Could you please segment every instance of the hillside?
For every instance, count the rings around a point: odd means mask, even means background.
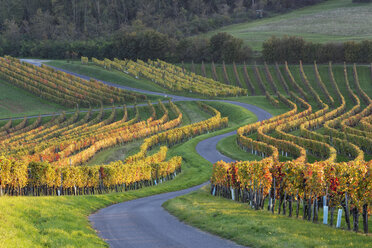
[[[186,248],[287,247],[372,248],[372,0],[75,0],[0,0],[0,248],[27,247],[127,247],[146,248],[181,247]]]
[[[227,77],[229,84],[239,86],[239,81],[243,88],[248,89],[245,78],[244,71],[244,65],[240,64],[236,64],[238,75],[238,81],[232,64],[225,64],[227,76],[225,77],[224,72],[223,65],[219,64],[215,64],[217,81],[225,83]],[[362,86],[368,95],[372,95],[372,90],[370,82],[371,78],[371,70],[370,66],[358,65],[358,70],[360,74],[360,78],[359,79]],[[259,83],[255,74],[253,65],[246,65],[247,71],[253,86],[255,89],[255,95],[265,95],[260,88]],[[272,90],[265,74],[265,67],[262,65],[257,65],[263,83],[270,93],[274,94],[273,90]],[[314,65],[304,65],[304,69],[308,76],[313,87],[316,88],[316,83],[314,73]],[[336,64],[333,67],[336,77],[336,81],[341,83],[344,80],[343,75],[343,66]],[[184,64],[185,69],[192,71],[194,66],[195,73],[203,76],[202,65],[198,64]],[[268,64],[268,67],[276,84],[281,85],[277,74],[276,66]],[[293,70],[293,75],[298,82],[301,82],[301,78],[299,72],[299,64],[289,65],[291,70]],[[322,64],[318,66],[322,77],[328,78],[328,65]],[[207,77],[213,78],[212,64],[204,63],[205,71]],[[283,64],[279,66],[284,79],[288,81],[288,78],[285,72]],[[285,89],[281,86],[277,88],[282,94],[286,94]],[[351,76],[352,66],[350,64],[348,68]],[[325,80],[330,89],[329,80]],[[350,75],[349,81],[353,81],[353,79]],[[253,95],[250,91],[247,93]]]
[[[55,40],[92,38],[110,35],[124,26],[130,26],[139,22],[160,32],[175,37],[182,37],[205,32],[228,24],[257,19],[256,9],[265,8],[265,15],[287,12],[305,6],[315,4],[326,0],[302,0],[290,1],[274,0],[269,1],[263,0],[197,0],[181,1],[159,0],[150,1],[142,0],[110,1],[99,0],[91,1],[44,0],[40,1],[0,0],[0,34],[3,30],[5,35],[16,36],[20,33],[30,39],[37,39],[41,40],[50,39]]]
[[[229,85],[206,79],[162,61],[122,61],[96,60],[89,62],[83,58],[82,62],[52,61],[48,63],[91,77],[114,82],[122,86],[134,86],[178,95],[173,97],[174,103],[161,103],[145,106],[138,106],[138,111],[132,108],[124,108],[63,114],[56,118],[46,117],[14,122],[9,126],[4,120],[0,126],[4,130],[0,135],[0,144],[4,155],[0,164],[5,184],[0,185],[0,192],[10,196],[2,198],[1,207],[6,210],[0,229],[4,234],[0,239],[0,247],[15,247],[26,243],[42,247],[58,247],[73,246],[102,247],[106,244],[97,236],[99,217],[88,223],[88,215],[100,208],[116,203],[150,195],[182,189],[200,184],[209,179],[216,180],[215,169],[222,165],[231,166],[226,162],[216,162],[212,170],[211,163],[224,159],[222,154],[238,159],[259,160],[263,162],[252,162],[253,166],[269,165],[274,171],[276,165],[283,166],[294,165],[299,168],[295,177],[305,186],[306,197],[313,191],[313,184],[305,175],[312,174],[324,184],[333,178],[316,176],[327,175],[326,168],[337,169],[337,178],[345,177],[347,181],[356,180],[359,189],[356,194],[348,187],[349,204],[354,204],[371,184],[370,178],[362,179],[370,175],[360,170],[371,160],[369,121],[371,110],[371,68],[365,65],[347,66],[344,73],[342,65],[305,65],[302,72],[300,65],[291,65],[287,68],[282,65],[247,66],[246,73],[242,64],[222,66],[218,63],[214,74],[211,64],[184,64],[185,67],[223,82],[228,78]],[[361,247],[370,242],[370,236],[346,231],[350,223],[342,219],[341,230],[296,219],[302,216],[311,221],[311,215],[319,223],[323,217],[321,209],[312,215],[302,209],[316,209],[317,201],[321,207],[322,189],[313,198],[314,204],[303,195],[297,195],[297,205],[292,195],[286,199],[285,192],[270,182],[277,177],[267,170],[264,183],[267,188],[275,187],[278,201],[283,198],[285,203],[273,205],[270,210],[275,213],[283,207],[283,215],[278,218],[270,212],[250,210],[247,204],[236,203],[211,196],[201,196],[213,202],[219,213],[212,216],[205,212],[204,226],[189,221],[195,210],[202,203],[200,198],[192,201],[195,207],[187,207],[186,215],[180,217],[179,205],[170,211],[188,223],[247,246],[273,243],[270,239],[257,239],[257,233],[239,229],[239,240],[231,233],[232,227],[222,233],[209,228],[236,224],[228,213],[220,211],[225,207],[239,209],[236,216],[242,223],[238,226],[269,227],[278,245],[290,242],[295,247],[305,247],[317,244],[326,247],[336,247],[339,242],[349,247]],[[243,91],[251,96],[223,95],[224,90],[233,89],[234,85],[247,86],[246,74],[250,77],[255,92],[254,97],[249,89]],[[12,73],[6,74],[15,76],[25,70],[32,73],[33,66],[24,67],[14,59],[7,57]],[[372,223],[359,218],[359,230],[368,233]],[[208,97],[210,101],[206,104],[194,102],[196,98],[189,98],[191,88],[193,96]],[[271,195],[265,191],[261,205],[269,204]],[[37,68],[39,75],[47,76],[46,67]],[[369,208],[364,208],[359,212],[352,208],[351,214],[364,214]],[[211,91],[196,92],[204,83]],[[249,165],[251,161],[237,162],[237,170],[242,171],[241,163]],[[306,100],[293,93],[287,100],[288,87]],[[338,206],[341,202],[331,194],[330,199]],[[363,176],[356,178],[351,176],[354,169]],[[212,149],[211,160],[203,145]],[[341,187],[335,190],[338,196],[344,194]],[[88,83],[73,77],[71,82]],[[284,211],[284,206],[289,206],[289,217]],[[38,88],[45,81],[36,79]],[[304,240],[311,240],[311,245],[304,245]],[[167,78],[168,85],[162,83],[162,78]],[[342,166],[346,174],[338,174]],[[9,197],[21,194],[30,197]],[[247,216],[256,215],[254,222]],[[29,77],[17,77],[27,82]],[[330,141],[329,132],[336,136]],[[60,77],[60,86],[66,77]],[[287,192],[298,192],[298,189],[291,189]],[[257,209],[263,209],[254,200]],[[221,196],[231,198],[230,193]],[[122,215],[116,221],[129,223],[121,220]],[[240,144],[238,139],[248,141]],[[323,163],[329,167],[319,168]],[[110,244],[110,240],[103,236],[106,242]],[[272,113],[275,117],[266,120]],[[265,171],[258,167],[257,172]],[[301,166],[307,161],[307,166]]]
[[[53,59],[76,58],[80,56],[103,58],[159,58],[174,61],[186,60],[186,58],[179,58],[180,53],[192,49],[188,54],[197,54],[189,61],[204,57],[209,44],[209,39],[194,39],[193,35],[201,34],[229,24],[257,20],[256,9],[264,9],[264,17],[289,12],[304,6],[313,5],[326,0],[301,0],[293,1],[273,0],[269,1],[263,0],[203,0],[181,1],[160,0],[152,1],[105,1],[101,0],[91,1],[69,1],[63,0],[53,1],[49,0],[41,1],[20,1],[0,0],[0,56],[9,55],[16,57],[28,57]]]
[[[209,33],[211,35],[220,32],[227,32],[234,36],[242,39],[255,50],[260,51],[262,48],[262,43],[273,35],[281,37],[285,35],[294,36],[300,36],[309,41],[322,43],[329,42],[342,42],[348,40],[353,40],[358,41],[372,38],[372,17],[371,19],[372,4],[361,4],[352,3],[352,0],[328,0],[326,2],[296,10],[292,12],[270,18],[265,18],[260,20],[233,25],[226,26]]]
[[[40,98],[37,96],[24,90],[14,86],[1,79],[0,80],[0,119],[12,117],[22,117],[26,116],[43,114],[47,113],[60,112],[68,109],[64,107]]]

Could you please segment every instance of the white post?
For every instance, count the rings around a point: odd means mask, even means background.
[[[212,195],[215,196],[216,190],[216,186],[214,186],[213,189]]]
[[[342,211],[342,209],[339,209],[338,212],[337,221],[336,228],[340,228],[341,226]]]
[[[328,206],[324,206],[323,209],[323,224],[327,224],[328,222]]]
[[[235,200],[235,194],[233,193],[235,193],[233,188],[231,187],[230,187],[232,198],[232,200]]]

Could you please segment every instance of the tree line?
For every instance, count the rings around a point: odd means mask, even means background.
[[[242,62],[250,59],[253,51],[243,43],[243,40],[236,38],[226,33],[219,33],[209,38],[184,38],[180,40],[175,39],[149,28],[139,25],[139,26],[121,30],[108,39],[95,39],[84,41],[80,40],[72,41],[56,41],[52,40],[36,41],[23,41],[19,44],[0,39],[0,56],[5,55],[9,55],[15,57],[36,57],[54,59],[76,59],[82,56],[102,59],[107,58],[112,59],[116,58],[121,59],[139,59],[143,60],[152,59],[152,60],[159,59],[173,62],[190,61],[199,62],[203,61],[228,62]]]
[[[300,37],[293,37],[285,36],[281,38],[273,37],[263,43],[263,48],[262,55],[264,60],[268,62],[282,62],[286,61],[290,63],[297,63],[301,60],[305,63],[312,63],[316,61],[320,63],[326,63],[329,61],[337,62],[364,63],[370,63],[372,60],[372,40],[367,40],[359,42],[349,41],[342,43],[325,43],[325,44],[309,42]]]

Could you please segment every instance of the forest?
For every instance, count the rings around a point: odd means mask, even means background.
[[[200,61],[205,60],[231,60],[214,51],[214,56],[210,51],[210,40],[201,38],[189,38],[193,35],[206,32],[229,24],[252,20],[262,17],[255,10],[263,10],[263,17],[318,3],[325,0],[189,0],[156,0],[152,1],[138,0],[96,0],[92,1],[84,0],[0,0],[0,55],[8,54],[13,56],[55,58],[71,58],[82,55],[102,58],[107,57],[111,58],[119,52],[114,49],[120,46],[120,53],[129,58],[159,58],[171,61],[192,60]],[[243,55],[237,61],[242,61],[251,55],[249,49],[236,39],[229,37],[227,42],[231,45],[228,51],[235,50],[238,46],[238,53]],[[118,40],[127,42],[128,47],[124,47]],[[145,57],[139,51],[149,51]]]
[[[28,39],[82,39],[109,35],[124,26],[130,25],[137,20],[158,31],[176,37],[181,37],[207,31],[228,24],[257,18],[256,9],[263,9],[268,15],[274,12],[282,12],[312,4],[315,4],[325,0],[186,0],[156,0],[152,1],[140,0],[37,0],[0,0],[0,30],[6,37],[10,33],[18,33]]]

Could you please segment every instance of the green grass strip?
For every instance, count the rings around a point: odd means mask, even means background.
[[[372,241],[372,237],[343,230],[333,228],[320,224],[315,224],[301,219],[291,218],[275,214],[265,210],[261,210],[257,211],[250,208],[248,204],[244,204],[223,198],[212,196],[209,192],[209,186],[206,186],[195,192],[167,201],[163,205],[168,211],[186,223],[222,237],[250,247],[266,247],[270,248],[281,247],[363,247],[369,247]]]

